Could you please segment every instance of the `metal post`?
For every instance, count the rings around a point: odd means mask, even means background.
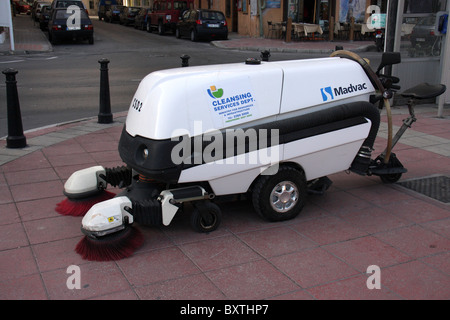
[[[450,97],[448,92],[450,89],[450,34],[449,30],[442,40],[441,53],[441,67],[440,83],[447,85],[447,92],[438,97],[438,110],[437,117],[442,118],[444,113],[444,107],[445,103]],[[447,12],[450,8],[450,0],[446,0],[446,4]]]
[[[108,67],[109,59],[104,58],[97,61],[101,64],[100,69],[100,105],[98,117],[98,123],[106,124],[113,122],[113,117],[111,112],[110,95],[109,86]]]
[[[190,56],[185,54],[180,57],[182,61],[182,62],[181,66],[183,67],[187,67],[189,66],[189,62]]]
[[[17,87],[16,75],[18,71],[14,69],[9,68],[1,72],[6,75],[7,104],[7,113],[8,135],[6,140],[7,142],[6,148],[23,148],[27,145],[25,136],[24,135],[19,101]]]
[[[270,55],[271,57],[270,51],[266,50],[265,50],[261,52],[260,56],[263,62],[264,61],[269,61]]]

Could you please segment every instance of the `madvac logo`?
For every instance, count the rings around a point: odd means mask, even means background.
[[[329,100],[334,100],[336,96],[337,97],[341,95],[347,95],[345,94],[355,93],[359,91],[368,90],[366,82],[365,83],[359,84],[355,85],[351,84],[347,87],[342,87],[334,88],[330,87],[320,88],[321,92],[323,101],[325,102]]]
[[[222,88],[216,89],[216,87],[215,86],[211,86],[210,89],[207,89],[208,94],[214,99],[218,99],[222,97],[224,92]]]
[[[324,101],[328,101],[329,97],[332,101],[334,99],[333,92],[331,87],[328,87],[324,88],[320,88],[323,100]]]

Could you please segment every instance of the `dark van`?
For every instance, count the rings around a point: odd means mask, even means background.
[[[106,17],[106,12],[111,6],[112,5],[123,4],[118,2],[117,0],[99,0],[98,3],[98,17],[100,21]]]

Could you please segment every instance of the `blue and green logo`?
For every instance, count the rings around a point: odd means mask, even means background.
[[[208,94],[214,99],[218,99],[222,97],[224,92],[222,88],[217,89],[215,86],[210,86],[210,89],[207,89]]]

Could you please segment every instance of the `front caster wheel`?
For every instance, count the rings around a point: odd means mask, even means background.
[[[195,231],[203,233],[211,232],[217,229],[221,222],[222,218],[222,214],[220,208],[215,204],[211,202],[198,202],[194,204],[194,209],[192,213],[190,218],[191,226]]]
[[[252,196],[253,205],[258,215],[267,220],[272,221],[282,221],[295,218],[301,211],[305,203],[307,194],[307,185],[304,173],[300,170],[289,166],[281,166],[275,175],[263,175],[259,177],[254,186]]]

